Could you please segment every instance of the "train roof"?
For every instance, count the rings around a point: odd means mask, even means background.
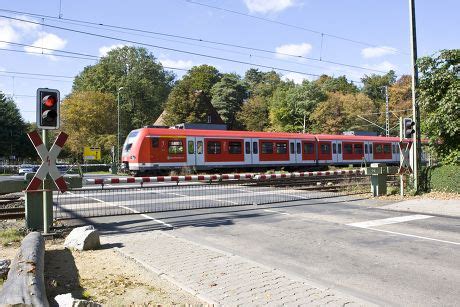
[[[279,138],[290,139],[317,140],[352,140],[392,142],[399,142],[399,138],[395,137],[373,136],[338,135],[320,134],[273,132],[236,131],[230,130],[209,130],[187,129],[150,128],[141,128],[140,130],[145,129],[147,135],[182,136],[199,136],[210,137],[249,138],[264,138],[281,139]]]

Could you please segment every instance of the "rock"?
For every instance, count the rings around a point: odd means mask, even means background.
[[[76,228],[71,231],[69,235],[65,238],[64,246],[71,249],[82,250],[89,250],[96,249],[100,247],[100,243],[99,232],[91,225],[85,226]]]
[[[6,279],[7,275],[9,271],[9,266],[10,268],[11,261],[7,259],[3,260],[0,260],[0,278],[2,279]]]
[[[62,294],[55,297],[55,301],[56,301],[59,307],[97,307],[102,306],[102,305],[95,302],[73,298],[70,292],[66,294]]]

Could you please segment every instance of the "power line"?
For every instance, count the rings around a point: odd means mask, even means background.
[[[52,19],[62,23],[82,25],[87,27],[99,29],[100,27],[111,28],[110,31],[127,34],[135,34],[122,31],[116,31],[121,29],[131,31],[169,37],[177,38],[186,40],[195,41],[211,44],[219,45],[236,48],[284,56],[313,61],[321,62],[352,68],[383,73],[388,73],[386,71],[344,63],[327,60],[320,58],[316,58],[277,52],[270,50],[227,43],[180,35],[166,33],[147,30],[99,23],[75,19],[59,18],[53,16],[12,10],[0,9],[0,11],[8,12],[9,13],[22,14],[36,17]],[[234,52],[229,50],[213,48],[221,51]],[[210,48],[212,47],[199,45],[201,47]],[[87,25],[94,25],[98,27],[92,27]],[[200,4],[196,2],[191,2],[189,3]],[[297,63],[295,64],[306,65],[301,63]],[[146,36],[151,38],[153,36]],[[178,42],[177,40],[172,42]],[[183,41],[178,43],[184,43]],[[250,15],[248,16],[255,17]]]
[[[34,55],[43,55],[52,56],[70,58],[77,59],[92,60],[96,60],[94,59],[88,58],[75,56],[71,56],[59,54],[45,54],[38,52],[34,52],[22,50],[10,49],[4,48],[0,48],[1,51],[14,52],[29,54]],[[56,51],[58,51],[57,49]]]
[[[270,19],[252,15],[245,13],[237,11],[198,2],[190,0],[182,0],[188,3],[218,10],[255,19],[262,21],[280,25],[305,31],[324,36],[326,36],[337,39],[357,44],[372,47],[377,47],[395,52],[395,51],[391,48],[383,47],[379,47],[378,45],[369,43],[368,42],[360,41],[337,35],[326,33],[316,30],[304,27],[291,24]],[[404,54],[408,55],[409,54],[404,52],[396,51],[398,53]]]
[[[35,73],[25,72],[7,71],[0,71],[0,73],[15,74],[24,75],[41,76],[50,77],[65,78],[69,78],[73,79],[75,77],[71,76],[67,76],[57,75],[47,74]]]
[[[0,77],[15,78],[23,79],[38,80],[46,81],[63,82],[72,82],[74,81],[66,80],[62,80],[50,79],[44,78],[26,77],[21,76],[3,75],[1,74],[2,72],[0,71],[0,76]]]

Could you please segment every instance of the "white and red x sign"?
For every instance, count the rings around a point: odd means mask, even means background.
[[[402,174],[406,173],[411,174],[412,170],[410,164],[410,150],[412,143],[406,142],[400,142],[399,144],[401,155],[401,161],[399,170],[399,174]]]
[[[49,151],[47,149],[45,145],[39,135],[37,131],[29,132],[28,135],[40,157],[42,159],[42,163],[38,170],[26,189],[27,191],[36,190],[40,188],[43,181],[48,173],[49,173],[58,188],[63,194],[67,189],[67,185],[64,179],[56,166],[56,159],[68,137],[66,133],[62,132],[60,133],[52,146]]]

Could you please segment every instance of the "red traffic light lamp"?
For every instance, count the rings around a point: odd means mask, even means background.
[[[410,118],[404,118],[403,121],[404,127],[403,125],[404,131],[404,138],[408,139],[412,138],[412,137],[415,132],[415,122]]]
[[[37,127],[43,129],[58,129],[60,122],[60,93],[57,89],[39,88],[37,91]]]

